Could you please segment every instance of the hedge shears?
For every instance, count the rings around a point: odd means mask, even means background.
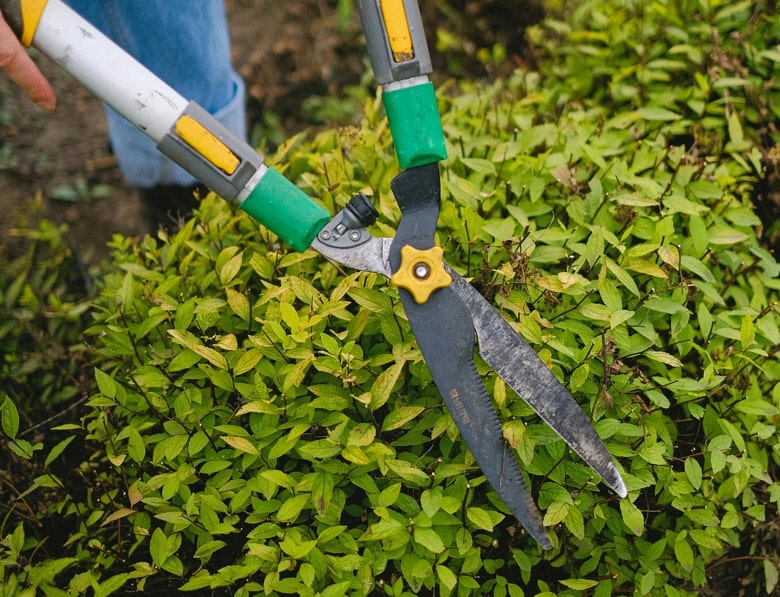
[[[402,213],[394,238],[378,238],[368,231],[378,214],[366,197],[358,193],[335,217],[276,171],[263,163],[263,157],[194,102],[188,101],[126,53],[60,0],[0,0],[3,14],[24,45],[36,47],[156,142],[157,148],[222,197],[234,203],[296,250],[314,249],[326,258],[355,269],[382,274],[396,287],[411,328],[436,385],[461,434],[486,478],[524,528],[546,549],[552,545],[510,445],[504,438],[501,424],[474,362],[475,336],[481,357],[622,498],[628,493],[613,460],[581,407],[513,327],[462,277],[443,261],[443,249],[434,243],[440,205],[440,163],[447,155],[433,83],[429,79],[432,68],[417,0],[356,0],[376,81],[379,86],[401,172],[390,185]]]

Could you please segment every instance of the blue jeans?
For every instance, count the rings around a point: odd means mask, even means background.
[[[223,2],[219,0],[146,0],[142,2],[117,0],[65,0],[71,7],[188,100],[194,100],[240,137],[246,139],[245,106],[245,86],[231,64],[229,32]],[[107,108],[108,128],[112,147],[127,183],[142,188],[166,185],[190,186],[195,180],[192,176],[156,150],[154,142],[111,109]]]

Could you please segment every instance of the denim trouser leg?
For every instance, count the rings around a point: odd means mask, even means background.
[[[66,0],[68,4],[187,99],[195,101],[214,115],[231,130],[242,138],[246,138],[244,83],[232,67],[230,53],[230,40],[223,2],[219,0],[146,0],[142,2],[117,0]],[[195,182],[194,178],[156,150],[152,141],[111,109],[107,107],[108,127],[113,151],[128,184],[145,188],[163,184],[187,186]]]

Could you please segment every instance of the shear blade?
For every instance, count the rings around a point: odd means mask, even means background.
[[[468,447],[491,485],[524,528],[547,550],[552,547],[538,510],[530,494],[513,452],[504,439],[500,422],[473,361],[475,333],[470,314],[452,289],[446,288],[435,292],[425,304],[417,304],[407,291],[400,290],[401,299],[411,326],[433,378]]]
[[[520,337],[503,317],[464,279],[450,270],[453,280],[451,287],[466,306],[477,334],[480,355],[565,442],[621,497],[627,496],[627,489],[609,453],[586,415],[571,395],[529,345]]]

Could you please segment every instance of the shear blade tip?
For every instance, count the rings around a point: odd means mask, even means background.
[[[549,536],[545,528],[541,524],[538,528],[529,529],[524,527],[526,531],[544,550],[548,550],[552,549],[552,544]]]
[[[620,498],[626,498],[628,494],[627,489],[620,475],[617,473],[609,483],[610,486]]]

